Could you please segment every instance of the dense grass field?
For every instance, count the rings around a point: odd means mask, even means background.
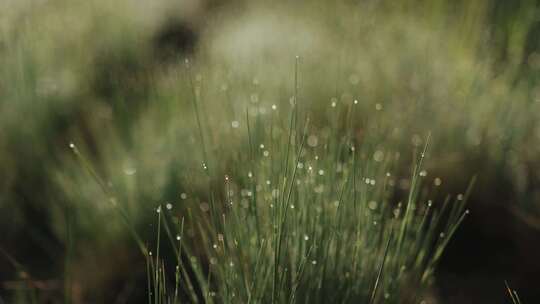
[[[538,83],[540,67],[540,4],[535,1],[366,0],[362,1],[222,1],[184,0],[134,1],[3,0],[0,4],[0,271],[0,303],[537,303],[540,299],[537,279],[540,269],[540,88]]]

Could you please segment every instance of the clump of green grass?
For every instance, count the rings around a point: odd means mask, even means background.
[[[406,268],[399,280],[385,269],[399,267],[393,256],[403,256],[413,230],[426,239],[416,246],[425,250],[423,261],[436,257],[451,228],[464,210],[448,199],[444,214],[426,206],[430,193],[424,194],[422,169],[405,179],[395,158],[409,148],[411,133],[415,142],[428,127],[435,133],[437,153],[436,166],[453,168],[477,149],[486,166],[511,175],[511,183],[527,196],[536,193],[526,186],[528,159],[536,151],[537,131],[536,82],[518,75],[524,58],[527,32],[537,9],[526,4],[509,24],[508,39],[501,39],[500,50],[489,43],[490,31],[501,32],[506,26],[487,26],[491,1],[467,4],[456,10],[453,2],[442,1],[393,5],[392,1],[363,2],[358,4],[317,1],[309,6],[284,4],[269,11],[255,3],[247,15],[231,9],[231,15],[211,26],[209,36],[204,36],[199,55],[201,66],[194,82],[208,109],[209,120],[192,133],[192,116],[185,114],[185,89],[177,82],[175,66],[155,69],[150,42],[161,14],[149,9],[139,12],[128,0],[110,5],[100,1],[93,4],[94,9],[61,1],[38,6],[23,4],[20,12],[7,9],[2,41],[2,110],[2,157],[11,160],[17,154],[17,163],[3,162],[1,210],[10,220],[1,223],[10,236],[28,226],[38,237],[50,225],[52,240],[64,242],[67,248],[66,281],[73,268],[96,264],[80,258],[88,247],[102,264],[111,263],[109,254],[124,252],[117,245],[125,234],[110,217],[110,209],[97,188],[79,176],[80,166],[59,153],[56,138],[70,138],[80,144],[89,132],[95,143],[93,156],[106,189],[114,188],[110,205],[121,204],[125,221],[134,235],[145,223],[146,202],[169,201],[167,192],[193,191],[174,211],[184,217],[188,235],[183,246],[199,258],[202,276],[212,274],[208,284],[195,278],[193,287],[202,286],[203,296],[213,292],[222,297],[223,282],[212,265],[213,238],[234,239],[234,231],[220,220],[239,214],[239,222],[258,234],[243,233],[261,256],[258,271],[271,277],[256,284],[258,300],[269,291],[275,302],[288,295],[277,288],[294,281],[289,252],[298,260],[316,261],[316,267],[304,267],[294,299],[306,296],[311,277],[326,281],[317,290],[331,290],[329,269],[320,277],[315,269],[334,266],[320,261],[320,255],[327,254],[343,263],[338,269],[345,270],[345,255],[335,250],[347,240],[371,250],[353,252],[358,271],[366,277],[361,286],[376,297],[397,296],[392,290],[414,290],[402,284],[413,272],[422,282],[423,272]],[[285,67],[291,51],[307,55],[304,98],[290,125],[283,81],[290,71]],[[79,279],[89,295],[97,292],[87,272],[80,270]],[[44,222],[40,227],[22,211],[35,205]],[[309,256],[291,241],[304,235],[309,237]],[[438,169],[446,180],[460,181],[463,170],[448,171]],[[29,185],[21,189],[40,199],[22,201],[14,185]],[[206,149],[192,150],[192,135],[206,139]],[[136,115],[126,109],[138,101],[151,101]],[[310,230],[293,226],[309,223],[305,218],[323,218]],[[250,104],[245,120],[237,116],[244,100]],[[302,114],[314,114],[304,135]],[[111,94],[103,94],[95,80],[103,80]],[[185,292],[192,275],[185,275],[179,293]],[[227,207],[229,187],[237,210]],[[509,54],[505,64],[496,59],[499,52]],[[185,176],[186,184],[173,179],[176,171]],[[346,299],[356,299],[361,290],[357,286]],[[152,70],[148,81],[132,82]],[[372,273],[381,272],[376,289]],[[412,198],[393,195],[405,190]],[[194,190],[203,179],[205,191]],[[252,115],[265,109],[272,115]],[[421,229],[411,221],[421,221],[426,218]],[[152,268],[161,269],[161,256]],[[172,238],[180,228],[171,225]],[[483,170],[482,179],[495,175]],[[252,270],[248,261],[240,270]],[[51,276],[63,276],[51,267]],[[204,161],[208,170],[203,170],[198,158]],[[284,232],[273,231],[275,222]],[[62,248],[50,255],[54,261]],[[200,211],[200,204],[214,211]],[[365,235],[375,238],[368,245]],[[306,163],[314,163],[310,174]],[[186,274],[192,266],[185,261]],[[276,112],[269,108],[276,101]],[[355,109],[353,98],[360,99]]]
[[[432,279],[440,257],[455,231],[468,213],[464,205],[469,192],[453,199],[449,196],[442,202],[433,202],[424,184],[427,174],[422,165],[427,153],[429,138],[423,149],[415,153],[413,168],[409,178],[400,178],[391,173],[400,155],[392,150],[381,150],[374,139],[363,141],[335,126],[352,124],[352,115],[335,116],[334,127],[323,128],[319,134],[310,124],[307,109],[300,111],[297,67],[295,71],[295,84],[290,109],[282,112],[273,104],[270,116],[250,115],[255,108],[248,107],[243,127],[246,139],[236,160],[216,184],[215,168],[222,160],[218,154],[208,152],[197,91],[193,85],[188,65],[188,80],[193,90],[193,105],[202,162],[197,173],[207,177],[208,189],[204,196],[180,194],[181,204],[169,202],[156,207],[158,221],[156,248],[151,249],[132,231],[147,261],[148,303],[347,303],[351,302],[370,303],[386,302],[390,303],[417,302],[421,300]],[[174,255],[165,257],[162,238],[167,238]],[[408,190],[402,200],[395,200],[397,188]],[[128,217],[119,209],[127,225],[131,226]]]
[[[158,303],[171,302],[171,295],[166,293],[165,264],[177,265],[175,288],[184,289],[194,302],[201,300],[194,291],[193,286],[201,288],[203,302],[234,303],[346,303],[350,302],[373,303],[383,299],[393,303],[419,299],[429,282],[444,248],[467,213],[462,195],[452,202],[449,197],[439,209],[420,195],[423,174],[420,155],[411,179],[411,186],[406,200],[395,205],[391,199],[395,179],[389,171],[390,160],[375,162],[365,158],[372,151],[344,140],[323,144],[323,150],[305,151],[307,134],[305,130],[295,142],[293,133],[276,139],[258,138],[235,173],[224,177],[224,193],[220,196],[212,194],[209,202],[193,199],[187,203],[187,213],[181,216],[181,221],[172,218],[167,207],[159,207],[159,217],[172,244],[177,257],[177,261],[164,261],[160,259],[158,246],[155,259],[150,259],[150,265],[154,268],[151,287]],[[194,270],[195,277],[187,276],[187,269]],[[181,259],[182,251],[188,258],[187,263]],[[192,234],[186,238],[186,231]]]

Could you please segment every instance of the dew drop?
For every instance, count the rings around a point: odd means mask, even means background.
[[[200,207],[201,211],[206,212],[208,212],[210,208],[209,204],[205,202],[202,202],[200,205]]]
[[[380,162],[383,161],[384,157],[384,152],[380,150],[378,150],[373,154],[373,158],[376,162]]]
[[[318,137],[314,135],[310,135],[307,139],[307,142],[308,146],[312,147],[316,147],[318,144]]]
[[[124,174],[125,174],[129,176],[134,175],[137,171],[135,167],[131,166],[127,166],[123,168]]]

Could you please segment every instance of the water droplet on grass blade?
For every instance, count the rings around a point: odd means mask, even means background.
[[[123,170],[124,174],[128,175],[129,176],[134,175],[137,171],[135,167],[131,166],[125,166]]]
[[[316,147],[318,144],[318,137],[314,135],[310,135],[307,139],[307,142],[308,146],[312,147]]]
[[[384,157],[384,152],[380,150],[378,150],[373,154],[373,158],[376,162],[380,162],[383,161]]]
[[[209,204],[205,202],[202,202],[200,205],[200,207],[201,211],[206,212],[208,212],[210,208]]]

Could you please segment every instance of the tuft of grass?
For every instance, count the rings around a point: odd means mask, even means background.
[[[291,114],[289,133],[277,138],[268,135],[251,138],[251,143],[256,145],[255,151],[245,153],[245,159],[234,167],[234,171],[223,178],[223,193],[209,202],[193,198],[184,207],[189,211],[179,222],[167,208],[159,207],[158,221],[166,230],[177,258],[173,261],[160,260],[158,245],[155,258],[151,262],[153,303],[176,302],[178,292],[166,293],[167,279],[160,280],[166,270],[165,264],[176,266],[174,290],[181,289],[195,302],[214,303],[379,303],[382,299],[391,303],[419,301],[429,284],[441,255],[455,231],[468,213],[464,208],[465,198],[447,199],[438,207],[420,193],[424,179],[421,164],[426,151],[421,152],[410,179],[411,187],[406,201],[396,203],[391,199],[396,180],[390,172],[391,162],[389,158],[376,162],[367,157],[373,153],[360,144],[354,144],[347,138],[327,143],[321,140],[321,149],[305,150],[309,129],[308,123],[298,135],[294,130],[294,114]],[[187,265],[181,260],[182,250],[189,261]],[[200,287],[201,299],[194,291],[194,286]],[[185,228],[191,235],[185,240]],[[176,233],[180,241],[172,237]]]
[[[309,108],[299,112],[298,57],[295,64],[294,91],[289,110],[281,111],[272,105],[272,112],[264,117],[250,114],[257,106],[247,107],[245,125],[246,141],[238,147],[238,157],[220,178],[210,164],[218,164],[224,161],[219,153],[209,153],[205,144],[204,123],[198,92],[193,84],[190,67],[186,66],[188,80],[192,89],[192,102],[202,159],[199,169],[189,174],[207,176],[208,192],[201,196],[185,196],[181,204],[166,203],[157,206],[157,237],[153,249],[143,243],[124,212],[119,210],[146,258],[148,290],[148,303],[341,303],[418,302],[423,298],[445,248],[456,230],[468,214],[465,205],[470,190],[453,198],[449,196],[442,202],[433,202],[424,184],[427,176],[422,164],[428,153],[429,136],[423,149],[415,153],[413,167],[409,177],[396,176],[393,170],[399,160],[397,151],[380,149],[382,138],[359,140],[350,132],[344,132],[340,125],[351,126],[353,115],[336,115],[333,123],[322,133],[310,125]],[[163,255],[163,230],[169,242],[167,247],[174,255]],[[396,199],[397,187],[406,192],[402,200]],[[94,170],[89,167],[89,172],[102,184]],[[357,102],[353,102],[350,108],[353,112]]]

